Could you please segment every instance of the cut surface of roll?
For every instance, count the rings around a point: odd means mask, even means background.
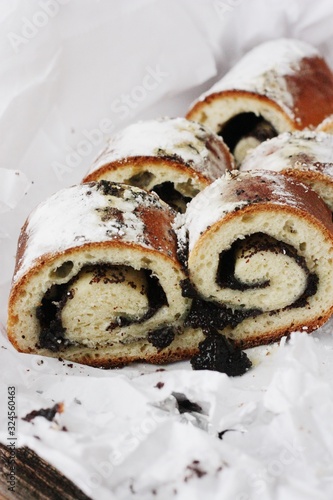
[[[269,311],[289,306],[302,296],[307,287],[307,269],[305,261],[299,257],[293,247],[281,243],[263,233],[255,233],[244,239],[237,239],[230,249],[220,254],[219,264],[216,281],[220,289],[216,290],[213,298],[217,300],[221,299],[228,307],[239,308],[240,304],[240,291],[242,307],[250,310],[259,308],[263,311]],[[271,300],[274,295],[274,301]]]
[[[143,270],[136,270],[127,266],[102,266],[98,269],[82,269],[73,282],[67,293],[68,298],[61,311],[62,324],[66,331],[66,337],[72,342],[84,343],[88,345],[103,341],[104,337],[108,338],[110,332],[123,323],[135,323],[147,316],[149,309],[148,289],[149,290],[148,280]],[[96,314],[98,320],[92,323],[91,319]],[[126,335],[122,335],[122,341],[126,341]],[[81,334],[86,331],[86,340]]]
[[[29,217],[22,229],[18,245],[17,262],[9,301],[8,330],[9,339],[19,351],[60,357],[87,364],[106,367],[118,366],[137,360],[159,363],[187,358],[195,352],[202,335],[190,328],[184,329],[184,320],[191,302],[182,296],[180,282],[186,276],[176,254],[176,237],[172,228],[175,212],[156,195],[135,187],[103,181],[83,184],[60,191],[38,206]]]
[[[309,127],[315,127],[333,112],[333,76],[331,70],[315,48],[302,41],[284,38],[266,42],[256,47],[249,52],[208,91],[203,94],[191,107],[186,117],[208,126],[215,132],[221,135],[235,157],[237,164],[241,162],[246,151],[264,141],[286,131],[299,130]]]
[[[297,131],[284,133],[263,143],[247,155],[239,168],[240,171],[263,170],[278,171],[310,186],[324,201],[333,212],[333,136],[324,132],[304,131]]]
[[[107,146],[94,163],[83,182],[94,181],[104,179],[127,184],[143,188],[149,191],[154,191],[167,203],[179,212],[184,212],[187,203],[201,190],[223,174],[227,170],[234,168],[233,158],[223,140],[207,128],[197,123],[181,118],[166,118],[155,120],[143,121],[130,125],[111,138]]]
[[[309,332],[319,327],[329,318],[333,310],[333,225],[330,211],[317,194],[304,185],[278,173],[265,171],[241,172],[235,171],[216,181],[197,196],[188,206],[186,213],[178,218],[178,233],[181,240],[187,234],[189,279],[183,288],[184,294],[194,298],[188,321],[193,327],[215,328],[232,339],[243,348],[274,341],[293,331],[302,330]]]

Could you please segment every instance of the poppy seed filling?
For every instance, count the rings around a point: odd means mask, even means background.
[[[36,316],[39,322],[40,328],[38,347],[48,349],[54,352],[60,351],[71,345],[80,345],[80,342],[74,341],[68,337],[67,330],[64,326],[64,320],[63,313],[67,304],[75,298],[75,285],[78,280],[83,274],[87,274],[90,280],[89,285],[100,283],[104,285],[124,283],[131,288],[138,294],[144,296],[143,298],[147,303],[147,307],[142,309],[142,314],[137,316],[125,315],[120,314],[115,317],[110,308],[110,318],[114,318],[107,325],[106,330],[111,333],[114,329],[124,327],[133,324],[139,324],[144,322],[150,318],[163,306],[168,304],[167,298],[165,293],[157,278],[148,270],[141,270],[145,279],[147,286],[138,289],[138,284],[133,281],[126,281],[126,277],[120,267],[102,264],[84,266],[76,276],[74,276],[67,284],[54,285],[47,290],[40,304],[36,309]]]

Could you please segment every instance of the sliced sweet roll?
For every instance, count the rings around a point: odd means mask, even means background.
[[[83,184],[62,190],[37,207],[25,223],[19,239],[16,268],[9,302],[8,331],[9,339],[19,351],[51,356],[58,356],[85,364],[108,367],[122,365],[138,359],[158,363],[189,357],[195,350],[200,334],[188,329],[184,332],[183,321],[189,309],[190,301],[182,296],[180,282],[184,277],[184,271],[176,256],[176,237],[172,228],[175,212],[155,195],[135,187],[101,181]]]
[[[207,333],[216,330],[233,340],[238,347],[245,348],[278,340],[282,336],[297,330],[309,332],[319,327],[329,318],[333,310],[333,225],[330,211],[314,191],[286,176],[273,172],[240,172],[236,171],[219,179],[200,193],[188,206],[186,213],[177,217],[178,233],[181,240],[188,239],[188,278],[183,284],[183,294],[194,299],[187,321],[192,327],[201,327]]]
[[[304,131],[298,131],[296,132],[279,134],[279,136],[263,143],[248,154],[239,168],[240,171],[261,170],[278,171],[310,186],[325,202],[333,212],[333,136],[322,132]]]
[[[284,132],[317,126],[324,118],[333,112],[333,75],[327,64],[315,48],[304,42],[292,39],[277,39],[262,44],[250,51],[219,81],[195,102],[187,114],[187,118],[209,126],[212,130],[221,135],[235,157],[238,164],[241,162],[247,151],[265,140]]]
[[[201,125],[182,118],[163,118],[157,120],[143,121],[129,126],[110,139],[106,148],[97,159],[84,179],[84,182],[94,181],[104,179],[128,184],[156,192],[163,200],[179,212],[184,212],[187,203],[201,190],[223,174],[226,170],[234,168],[233,158],[222,139],[205,127]]]

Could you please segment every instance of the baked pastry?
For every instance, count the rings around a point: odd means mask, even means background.
[[[178,231],[181,249],[186,235],[188,243],[188,267],[189,279],[183,284],[184,294],[194,299],[187,321],[193,327],[201,327],[207,331],[216,329],[234,341],[238,347],[245,348],[278,340],[284,335],[300,330],[310,332],[324,323],[333,312],[333,228],[331,212],[314,191],[290,178],[274,172],[261,171],[243,172],[235,171],[214,182],[199,194],[188,206],[186,213],[178,217]]]
[[[205,127],[201,125],[182,118],[161,118],[163,119],[144,121],[130,125],[111,138],[107,146],[94,163],[85,178],[84,182],[94,181],[104,179],[116,182],[125,183],[143,188],[149,191],[153,190],[167,203],[178,211],[184,212],[186,204],[200,191],[224,173],[228,169],[234,168],[233,158],[222,139]]]
[[[272,139],[266,141],[250,152],[248,154],[239,168],[241,171],[256,170],[271,170],[278,171],[308,185],[315,191],[316,191],[333,212],[333,136],[322,132],[304,131],[298,131],[291,133],[284,133]]]
[[[19,351],[63,358],[86,364],[107,367],[117,366],[140,360],[157,363],[182,359],[192,355],[202,334],[189,329],[184,333],[183,322],[190,305],[190,300],[182,296],[180,282],[186,276],[176,254],[177,246],[175,233],[172,229],[175,212],[155,195],[135,187],[101,181],[78,185],[60,191],[38,206],[25,223],[19,239],[16,267],[9,302],[8,337]]]
[[[212,130],[221,135],[240,164],[248,149],[254,147],[265,140],[286,131],[299,130],[309,127],[314,128],[327,116],[333,113],[333,75],[327,64],[314,47],[302,41],[291,39],[277,39],[261,44],[249,52],[219,81],[195,102],[187,114],[187,118],[209,126]]]
[[[333,114],[332,114],[327,117],[316,127],[316,131],[321,132],[330,133],[328,134],[333,134]]]

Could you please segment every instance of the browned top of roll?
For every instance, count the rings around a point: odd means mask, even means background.
[[[313,217],[317,224],[322,224],[333,236],[333,227],[331,211],[313,190],[305,185],[279,173],[266,171],[259,171],[243,172],[233,171],[215,182],[206,188],[191,201],[184,216],[185,225],[189,235],[189,249],[193,248],[200,236],[221,219],[230,217],[242,210],[260,210],[260,206],[265,206],[267,211],[270,207],[277,206],[282,210],[296,210],[303,213],[308,217]]]
[[[325,61],[315,49],[308,44],[297,40],[281,39],[267,42],[257,47],[244,56],[237,65],[209,90],[201,96],[188,112],[187,118],[196,119],[197,114],[208,106],[215,100],[221,99],[225,96],[240,97],[246,94],[250,97],[267,102],[280,109],[290,123],[292,129],[302,129],[306,127],[315,127],[327,116],[333,112],[333,74]]]
[[[209,129],[198,123],[180,117],[178,118],[163,118],[135,123],[130,125],[111,137],[106,147],[93,164],[85,177],[84,182],[101,179],[105,173],[128,165],[161,164],[169,165],[174,168],[184,168],[199,178],[208,180],[210,183],[223,174],[226,169],[232,169],[234,165],[233,159],[227,147],[221,138]]]
[[[105,245],[117,245],[140,246],[149,251],[157,251],[176,261],[176,237],[171,228],[175,212],[156,195],[135,187],[103,181],[72,186],[59,191],[38,206],[30,215],[22,228],[18,244],[16,266],[14,276],[15,282],[42,258],[65,253],[70,249],[88,247],[92,244]]]

